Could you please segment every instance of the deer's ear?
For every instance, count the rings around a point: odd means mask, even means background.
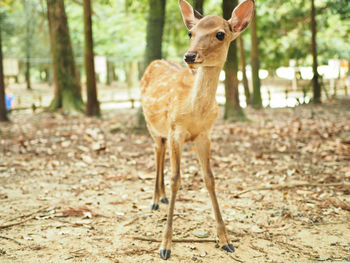
[[[255,3],[254,5],[254,0],[246,0],[241,3],[233,10],[231,18],[229,21],[231,25],[232,29],[234,33],[240,33],[244,31],[245,29],[249,24],[254,14],[254,9]]]
[[[183,0],[179,0],[179,4],[180,6],[183,19],[186,26],[189,30],[202,18],[202,16],[198,11],[194,10],[190,4],[187,1]]]

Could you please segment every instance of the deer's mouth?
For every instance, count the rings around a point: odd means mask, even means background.
[[[195,69],[199,67],[202,63],[203,62],[194,62],[188,63],[186,62],[189,68],[191,69]]]
[[[185,62],[189,65],[198,65],[202,64],[202,62]]]

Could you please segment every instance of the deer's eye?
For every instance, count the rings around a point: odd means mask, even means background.
[[[216,34],[216,38],[221,41],[224,40],[225,36],[225,33],[223,32],[219,32]]]
[[[188,32],[188,35],[191,40],[192,37],[192,33],[190,32]]]

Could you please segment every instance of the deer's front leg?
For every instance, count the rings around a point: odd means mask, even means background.
[[[160,250],[160,255],[162,259],[168,259],[171,253],[171,249],[173,226],[173,218],[176,196],[177,192],[180,186],[181,179],[180,178],[180,167],[181,153],[184,140],[181,136],[177,136],[174,134],[169,135],[169,146],[171,162],[171,169],[172,173],[171,180],[171,195],[169,208],[168,212],[167,223],[163,236],[163,238]]]
[[[200,161],[203,171],[205,184],[208,191],[211,199],[216,221],[217,225],[217,233],[221,247],[225,250],[229,252],[234,252],[234,248],[227,233],[221,214],[215,191],[215,181],[210,165],[210,140],[208,134],[202,134],[196,138],[195,144],[196,146],[198,157]]]

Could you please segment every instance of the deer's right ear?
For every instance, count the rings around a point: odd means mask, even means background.
[[[198,11],[194,10],[190,4],[187,1],[183,0],[179,0],[179,4],[180,6],[183,19],[186,26],[189,30],[196,24],[198,23],[198,22],[202,17],[202,16]]]

